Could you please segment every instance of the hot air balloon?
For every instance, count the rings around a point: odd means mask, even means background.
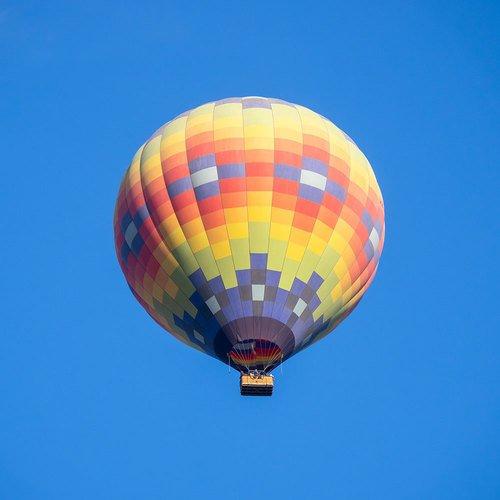
[[[302,106],[271,98],[246,97],[225,99],[205,104],[178,116],[161,127],[139,148],[126,172],[119,191],[114,219],[116,253],[127,282],[136,299],[156,322],[182,342],[227,364],[240,372],[241,393],[271,395],[273,383],[271,372],[284,361],[328,335],[356,306],[371,283],[376,272],[384,242],[384,210],[381,192],[369,162],[351,138],[326,118]]]

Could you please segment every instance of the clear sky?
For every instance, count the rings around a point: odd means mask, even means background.
[[[5,499],[416,499],[500,499],[499,236],[499,3],[491,1],[325,2],[106,2],[90,0],[83,2],[3,1],[0,6],[0,108],[2,245],[0,383],[0,498]],[[180,344],[153,323],[128,290],[114,255],[112,217],[119,181],[134,152],[157,127],[184,110],[217,98],[261,94],[300,103],[325,115],[351,135],[371,161],[385,197],[387,233],[386,245],[376,280],[357,310],[333,335],[287,362],[277,377],[273,398],[240,398],[237,374],[218,362]]]

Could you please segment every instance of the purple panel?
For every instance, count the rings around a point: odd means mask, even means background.
[[[301,172],[299,168],[290,166],[283,164],[275,164],[275,170],[274,174],[276,177],[290,180],[294,180],[298,182],[300,180]]]
[[[314,271],[310,278],[308,284],[313,290],[317,291],[323,282],[323,278],[315,272]]]
[[[278,288],[274,286],[265,285],[264,298],[264,300],[274,304],[275,301]]]
[[[369,233],[373,227],[373,221],[370,215],[367,211],[368,210],[364,210],[362,216],[362,220],[363,222]]]
[[[199,269],[192,273],[189,277],[190,279],[196,289],[199,290],[205,285],[208,283],[201,269]]]
[[[274,308],[274,302],[268,301],[264,301],[263,314],[263,316],[272,316],[273,306]]]
[[[251,269],[266,269],[267,263],[267,254],[261,253],[263,254],[252,253],[250,255]]]
[[[302,157],[302,164],[303,168],[317,173],[327,177],[328,167],[324,162],[317,159],[312,158],[308,157]]]
[[[229,306],[222,308],[222,312],[223,312],[228,321],[232,321],[232,320],[236,319],[237,316],[235,314],[233,310],[230,306]]]
[[[308,185],[301,184],[299,188],[299,197],[312,201],[318,204],[322,203],[324,191]]]
[[[218,175],[219,179],[236,178],[245,176],[245,168],[244,164],[227,164],[218,166]]]
[[[370,240],[367,240],[364,247],[364,251],[368,260],[368,261],[372,259],[375,253],[374,248]]]
[[[325,190],[329,193],[331,194],[341,201],[345,201],[345,195],[346,197],[345,189],[341,186],[335,182],[330,179],[327,179],[326,186]]]
[[[215,158],[215,154],[211,153],[189,161],[189,168],[191,173],[216,165]]]
[[[219,189],[219,185],[218,181],[213,181],[195,188],[195,192],[197,200],[202,200],[216,195],[220,193]]]
[[[311,312],[315,310],[320,304],[320,300],[319,299],[315,294],[310,301],[308,303],[308,307]]]
[[[296,278],[293,283],[291,289],[291,294],[298,296],[300,296],[302,292],[306,286],[307,285],[300,280]]]
[[[123,234],[125,232],[128,226],[132,220],[133,220],[129,211],[126,211],[123,216],[120,223],[120,227]]]
[[[240,271],[236,271],[237,278],[239,286],[240,285],[250,285],[251,283],[251,271],[249,270],[242,270]]]
[[[291,313],[290,311],[286,309],[281,309],[276,315],[276,311],[273,315],[273,317],[274,317],[280,321],[281,321],[286,324],[289,319],[291,315]]]
[[[244,301],[242,302],[243,312],[245,316],[251,316],[252,314],[252,302],[250,301]]]
[[[302,291],[300,294],[300,298],[302,298],[305,302],[309,302],[315,294],[315,292],[310,286],[306,286]]]
[[[257,98],[247,98],[243,99],[243,108],[271,108],[271,103],[265,98],[261,98],[255,97]]]
[[[278,288],[276,296],[275,305],[275,310],[278,309],[283,309],[287,300],[289,296],[289,292],[284,290],[280,288]]]
[[[138,208],[134,216],[133,215],[133,220],[135,225],[138,230],[140,229],[144,221],[150,217],[148,210],[146,206],[147,205],[142,205],[142,206]]]
[[[173,182],[167,185],[167,190],[170,198],[173,198],[179,194],[193,188],[192,187],[191,177],[184,177]]]
[[[251,301],[252,299],[252,289],[250,285],[241,285],[238,287],[240,294],[240,296],[243,301]]]
[[[238,287],[233,288],[225,290],[227,294],[230,302],[233,306],[234,308],[238,310],[238,313],[242,315],[243,311],[242,310],[240,292]]]
[[[213,290],[214,294],[220,293],[224,291],[225,292],[226,290],[224,286],[223,282],[220,276],[218,276],[209,281],[210,288]]]
[[[215,100],[215,105],[225,104],[236,103],[241,103],[242,101],[242,99],[238,97],[230,97],[232,98],[227,98],[216,101]]]
[[[266,271],[263,269],[256,269],[251,271],[251,278],[252,284],[265,284],[266,278]]]
[[[266,277],[266,285],[276,286],[277,288],[281,275],[281,273],[277,271],[267,270]]]
[[[262,302],[252,302],[252,307],[253,315],[256,316],[260,317],[262,316],[262,312],[263,306]]]

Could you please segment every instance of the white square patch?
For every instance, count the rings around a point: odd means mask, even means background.
[[[309,170],[302,170],[301,172],[300,183],[311,186],[324,191],[326,187],[327,178],[325,176]]]
[[[212,166],[207,168],[203,169],[191,174],[191,178],[194,189],[195,188],[208,183],[214,181],[218,180],[217,168],[216,166]]]
[[[215,296],[211,296],[206,302],[207,305],[212,313],[212,314],[216,314],[217,312],[221,310],[221,308]]]
[[[200,342],[204,344],[205,344],[205,342],[204,338],[198,331],[194,330],[193,333],[195,338]]]
[[[293,310],[293,313],[300,317],[300,316],[303,312],[305,309],[307,304],[306,303],[303,299],[299,298]]]
[[[133,238],[134,239],[138,232],[136,227],[133,221],[131,221],[128,226],[125,232],[124,237],[129,247],[132,247]]]
[[[375,251],[378,249],[379,241],[379,236],[377,230],[374,228],[373,228],[370,234],[369,238],[372,244]]]
[[[263,301],[264,299],[265,285],[261,284],[253,284],[252,287],[252,299],[255,301]]]

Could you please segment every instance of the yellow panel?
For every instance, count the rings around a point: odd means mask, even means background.
[[[248,206],[248,220],[251,222],[266,222],[270,220],[271,214],[271,207],[265,206],[258,207],[254,206]]]
[[[325,240],[320,238],[316,235],[312,233],[308,246],[308,250],[313,254],[319,256],[322,254],[327,244]]]
[[[319,260],[319,256],[314,254],[308,250],[306,250],[300,264],[299,268],[297,272],[297,277],[306,284],[308,282]]]
[[[169,123],[165,128],[161,141],[161,154],[162,158],[167,158],[186,150],[185,149],[185,132],[187,120],[187,116],[183,116]]]
[[[226,227],[227,226],[218,226],[207,230],[207,235],[209,239],[211,245],[217,244],[218,243],[222,241],[228,241],[228,233]]]
[[[204,226],[201,218],[198,217],[182,225],[182,229],[185,235],[186,239],[202,234],[205,234]]]
[[[174,230],[171,230],[170,225],[168,220],[176,216],[171,216],[160,224],[163,228],[165,232],[171,231],[169,233],[170,247],[173,249],[177,248],[179,245],[183,244],[186,240],[183,232],[181,228],[179,227]]]
[[[296,107],[299,113],[301,120],[303,133],[313,135],[326,141],[328,141],[329,137],[324,122],[323,118],[316,113],[302,106],[298,105]]]
[[[278,224],[273,222],[271,225],[270,234],[270,238],[273,240],[280,240],[287,241],[289,240],[290,232],[290,226],[288,226],[284,224]]]
[[[269,239],[269,224],[262,222],[249,222],[249,228],[250,250],[251,253],[266,253],[268,249]]]
[[[226,240],[211,245],[215,259],[217,260],[217,264],[220,266],[219,260],[225,257],[231,256],[231,250],[229,242]]]
[[[281,276],[280,275],[279,287],[285,290],[290,291],[294,280],[296,276],[297,268],[298,270],[299,263],[291,260],[287,258],[285,260]]]
[[[226,223],[241,223],[247,220],[247,207],[237,207],[235,208],[228,208],[224,209],[225,219]]]
[[[205,233],[200,233],[196,235],[191,237],[187,240],[191,249],[193,253],[195,253],[205,248],[209,247],[209,242]]]
[[[325,249],[320,261],[317,266],[316,272],[324,279],[331,273],[335,264],[338,259],[338,253],[329,246],[328,245]]]
[[[291,259],[298,262],[300,261],[303,255],[304,250],[304,246],[302,245],[298,245],[292,242],[289,242],[287,251],[286,255],[286,259]]]
[[[306,246],[308,242],[310,233],[301,229],[294,227],[293,226],[290,235],[290,242],[292,242],[303,247],[305,249]]]
[[[342,218],[342,214],[341,212],[341,217],[338,219],[334,234],[335,236],[335,234],[342,237],[347,243],[354,233],[354,229],[343,219]]]
[[[262,207],[271,207],[273,193],[269,191],[247,191],[247,202],[249,207],[255,206]]]
[[[302,130],[298,113],[295,107],[290,106],[277,103],[272,103],[272,110],[276,137],[279,138],[295,141],[300,144],[302,141]]]
[[[174,255],[178,256],[178,261],[182,263],[182,267],[187,277],[200,268],[200,266],[187,242],[185,242],[175,249],[175,253]]]
[[[212,279],[220,274],[217,266],[213,257],[212,251],[210,247],[194,253],[200,267],[208,280]]]
[[[217,263],[221,273],[221,277],[225,288],[227,289],[232,288],[238,285],[232,257],[226,257],[217,261]]]
[[[338,276],[342,276],[346,273],[348,272],[348,268],[346,264],[344,259],[343,258],[338,260],[334,267],[335,274]]]
[[[267,266],[268,269],[277,271],[281,271],[282,265],[285,255],[288,244],[288,241],[283,241],[271,240],[269,246],[269,252]]]
[[[294,216],[294,212],[291,210],[287,210],[276,207],[272,207],[272,220],[277,223],[284,224],[288,226],[289,230],[291,229],[291,225],[293,221]]]
[[[242,239],[232,240],[231,239],[230,244],[232,249],[232,253],[235,266],[236,270],[249,269],[250,267],[249,246],[249,242],[247,238]]]
[[[247,221],[242,223],[232,223],[227,225],[227,228],[230,240],[244,238],[248,238],[248,225]]]

